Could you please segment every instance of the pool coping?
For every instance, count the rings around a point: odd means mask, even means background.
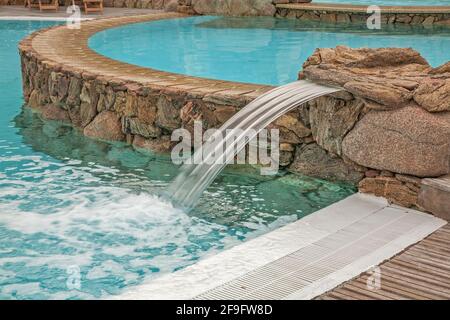
[[[104,30],[129,24],[179,18],[190,17],[190,15],[178,13],[153,13],[144,15],[103,18],[82,22],[80,29],[70,29],[66,26],[57,26],[38,31],[23,39],[19,45],[19,51],[29,57],[34,58],[56,72],[63,71],[76,76],[88,79],[98,79],[102,81],[125,86],[130,90],[146,87],[155,90],[167,90],[173,92],[179,92],[191,96],[208,96],[212,99],[223,100],[231,99],[241,101],[241,104],[246,104],[265,92],[273,88],[273,86],[244,83],[210,79],[179,74],[133,65],[106,57],[89,48],[88,39],[95,34]]]

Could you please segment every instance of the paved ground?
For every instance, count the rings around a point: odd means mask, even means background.
[[[26,18],[24,17],[43,18],[59,18],[59,19],[68,17],[68,14],[66,12],[66,7],[60,7],[58,12],[51,11],[47,11],[41,12],[37,9],[33,9],[31,10],[22,6],[0,6],[0,18],[13,17],[19,17]],[[99,17],[108,17],[121,16],[142,14],[157,13],[163,12],[159,10],[145,9],[139,9],[117,8],[104,8],[104,14],[89,14],[87,15],[82,12],[82,18],[86,18],[91,19]]]
[[[450,299],[450,226],[446,225],[425,239],[412,246],[400,254],[379,266],[379,286],[374,285],[374,273],[364,273],[355,279],[351,280],[323,295],[317,298],[323,300],[392,300],[415,299],[425,300],[432,299]]]

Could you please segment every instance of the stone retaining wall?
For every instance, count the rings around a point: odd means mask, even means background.
[[[365,24],[367,20],[371,15],[366,13],[348,11],[331,9],[332,10],[307,10],[291,8],[287,8],[277,7],[275,17],[297,19],[307,21],[320,21],[328,23],[354,23]],[[426,13],[416,12],[406,13],[408,12],[398,13],[394,12],[390,13],[384,13],[382,10],[381,19],[381,24],[395,24],[430,25],[435,24],[450,25],[450,13]]]
[[[305,64],[300,77],[344,87],[348,91],[321,98],[281,117],[269,126],[280,129],[281,151],[281,165],[293,172],[331,180],[339,180],[359,184],[360,190],[384,196],[396,203],[409,207],[418,207],[417,196],[421,178],[437,176],[450,172],[450,138],[450,89],[449,64],[433,70],[416,51],[408,49],[353,50],[345,47],[333,49],[319,49]],[[203,120],[204,129],[218,127],[249,102],[272,87],[188,77],[129,65],[100,56],[88,48],[87,39],[97,31],[124,24],[158,19],[180,17],[176,13],[134,17],[123,17],[85,22],[80,30],[70,30],[64,27],[56,27],[35,33],[20,43],[24,94],[27,104],[40,112],[43,118],[70,122],[87,136],[100,139],[126,141],[136,147],[166,152],[173,146],[169,136],[173,130],[181,127],[192,129],[194,120]]]

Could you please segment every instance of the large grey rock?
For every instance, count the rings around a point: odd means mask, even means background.
[[[450,78],[445,79],[437,78],[435,79],[431,78],[421,82],[414,94],[414,100],[420,105],[428,111],[433,112],[450,111]]]
[[[158,138],[154,139],[147,139],[138,135],[136,135],[133,140],[133,146],[138,149],[144,149],[156,152],[167,152],[171,151],[172,143],[169,136],[162,136]]]
[[[139,135],[145,138],[158,138],[161,134],[161,129],[155,125],[147,123],[143,121],[138,118],[132,117],[124,117],[122,121],[123,129],[122,127],[123,132],[128,133]]]
[[[323,179],[330,180],[346,181],[355,184],[359,182],[363,178],[364,174],[351,164],[347,164],[340,157],[333,157],[318,145],[314,143],[312,143],[297,148],[295,155],[294,160],[288,169],[289,171]]]
[[[311,105],[309,113],[312,132],[314,139],[320,146],[328,151],[338,155],[342,155],[342,141],[345,136],[354,126],[364,106],[363,102],[359,100],[355,100],[347,101],[340,99],[333,98],[328,96],[317,99],[310,104]]]
[[[411,49],[393,48],[369,49],[353,49],[343,46],[339,46],[335,48],[319,49],[306,61],[300,74],[300,78],[306,78],[321,83],[342,87],[357,97],[362,98],[377,109],[394,109],[407,105],[412,99],[415,91],[423,81],[429,79],[432,69],[425,59],[416,51]]]
[[[84,128],[84,135],[94,138],[99,139],[113,141],[121,141],[125,139],[125,136],[122,131],[122,127],[121,122],[119,116],[115,112],[109,111],[103,111],[95,117],[93,121]]]
[[[435,114],[429,113],[416,105],[413,105],[396,110],[386,111],[370,111],[343,140],[343,154],[353,161],[363,166],[377,169],[423,177],[431,177],[438,176],[448,173],[450,169],[450,112]]]
[[[294,134],[299,138],[303,138],[308,136],[311,134],[311,130],[304,125],[300,120],[295,113],[291,112],[284,115],[279,118],[275,121],[275,125],[282,127],[290,131]]]
[[[170,98],[162,95],[158,98],[157,104],[156,125],[162,128],[166,129],[170,131],[180,128],[181,124],[181,120],[179,116],[180,111],[176,107]]]
[[[164,10],[170,12],[176,12],[178,7],[178,0],[166,0],[164,3]]]

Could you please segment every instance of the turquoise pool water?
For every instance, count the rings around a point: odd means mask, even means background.
[[[169,273],[194,263],[203,257],[213,254],[295,220],[345,197],[354,192],[352,187],[281,173],[276,177],[259,176],[259,170],[243,166],[230,168],[210,187],[197,208],[188,214],[177,209],[155,196],[162,191],[176,174],[178,169],[167,156],[140,152],[122,144],[110,144],[87,139],[71,127],[58,122],[44,122],[28,108],[22,108],[22,99],[19,58],[17,52],[18,41],[33,30],[49,26],[49,22],[0,21],[0,139],[0,299],[77,299],[98,298],[119,293],[127,287],[148,281],[164,273]]]
[[[89,42],[91,48],[106,56],[133,64],[178,73],[215,79],[274,85],[285,84],[295,80],[303,62],[319,47],[334,47],[338,45],[346,45],[352,47],[412,47],[419,51],[435,67],[448,61],[450,57],[450,28],[430,28],[398,26],[389,26],[377,31],[369,30],[364,26],[344,25],[330,25],[307,23],[293,19],[255,18],[226,18],[202,16],[198,17],[150,22],[130,25],[103,31],[93,36]]]
[[[450,0],[313,0],[313,3],[334,3],[345,4],[366,5],[392,6],[450,6]]]

